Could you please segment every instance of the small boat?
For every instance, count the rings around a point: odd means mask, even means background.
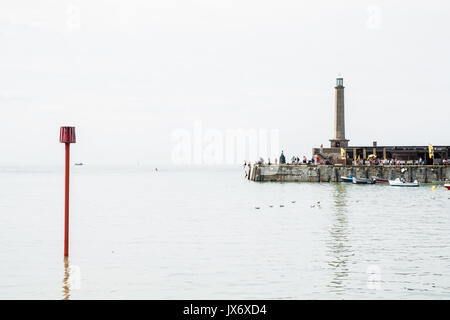
[[[419,185],[418,181],[416,180],[413,182],[409,182],[411,183],[406,182],[403,178],[401,179],[398,178],[394,180],[389,180],[389,184],[392,186],[409,187],[418,187]]]
[[[353,182],[355,184],[374,184],[375,182],[375,180],[373,179],[359,178],[353,177],[352,183]]]
[[[450,190],[450,184],[444,184],[444,187],[449,190]]]
[[[353,182],[353,178],[351,174],[349,177],[347,177],[341,176],[341,181],[344,182],[350,183]]]
[[[372,177],[372,180],[373,178],[376,182],[383,183],[389,183],[389,180],[387,179],[380,178],[376,177]]]
[[[79,163],[75,163],[76,166],[81,166],[84,164],[81,162]]]

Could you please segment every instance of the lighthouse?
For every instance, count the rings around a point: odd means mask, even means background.
[[[343,78],[336,78],[335,95],[334,118],[334,135],[333,139],[330,139],[331,147],[334,148],[344,148],[348,147],[349,140],[345,139],[345,120],[344,97],[344,91],[345,87],[343,85]]]

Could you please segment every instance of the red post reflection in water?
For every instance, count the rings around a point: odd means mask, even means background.
[[[68,257],[64,257],[64,269],[63,288],[63,296],[62,300],[69,300],[70,296],[70,276],[69,261]]]

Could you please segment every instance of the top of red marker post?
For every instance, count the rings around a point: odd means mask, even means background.
[[[60,142],[63,143],[76,143],[75,128],[76,127],[60,127]]]

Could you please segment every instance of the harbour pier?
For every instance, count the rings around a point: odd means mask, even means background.
[[[402,145],[380,145],[375,141],[370,145],[349,145],[350,140],[346,138],[345,121],[345,107],[343,78],[340,77],[336,79],[334,106],[334,133],[329,147],[312,148],[312,160],[300,163],[298,158],[290,164],[286,163],[284,155],[280,156],[280,163],[266,164],[263,160],[246,166],[247,179],[254,181],[281,181],[304,182],[341,182],[341,176],[346,177],[350,176],[367,179],[374,177],[387,180],[394,180],[402,177],[405,181],[412,182],[416,180],[420,183],[442,183],[450,180],[450,162],[448,158],[450,154],[450,146],[440,145],[441,146],[423,145],[412,146]]]
[[[351,176],[362,178],[367,178],[376,177],[384,179],[393,180],[397,178],[402,178],[409,182],[416,180],[421,183],[443,183],[450,180],[450,166],[446,165],[408,165],[360,166],[326,165],[310,165],[302,164],[294,165],[290,164],[276,165],[257,164],[248,166],[248,171],[247,178],[252,181],[294,182],[341,182],[340,176]]]

